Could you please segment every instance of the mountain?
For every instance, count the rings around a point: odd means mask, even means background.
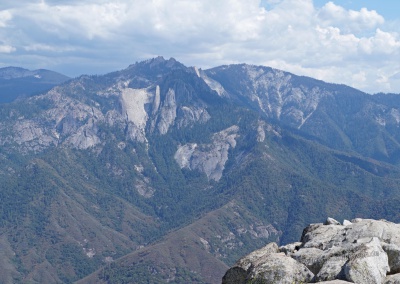
[[[0,106],[0,208],[1,222],[0,237],[1,253],[0,278],[9,283],[114,283],[219,283],[227,268],[240,257],[272,241],[284,244],[295,241],[306,224],[317,222],[328,215],[338,219],[359,217],[384,218],[396,222],[400,219],[400,170],[397,156],[399,131],[396,116],[400,109],[397,96],[392,94],[372,96],[346,86],[331,84],[270,68],[243,64],[223,66],[205,70],[185,66],[176,60],[159,57],[131,65],[126,69],[101,76],[82,76],[59,85],[44,93]]]
[[[57,72],[41,69],[32,71],[17,67],[7,67],[3,68],[0,68],[0,103],[6,103],[11,102],[18,98],[32,96],[49,90],[53,87],[62,83],[70,79],[70,78]]]
[[[235,98],[242,101],[255,110],[259,111],[271,120],[275,120],[309,135],[321,143],[332,148],[357,153],[363,156],[399,165],[399,131],[400,115],[398,111],[400,96],[393,94],[380,94],[373,96],[343,85],[329,84],[310,78],[297,76],[282,71],[260,66],[234,65],[214,68],[206,71],[206,76],[217,83],[219,87],[213,87],[221,93],[228,93]]]

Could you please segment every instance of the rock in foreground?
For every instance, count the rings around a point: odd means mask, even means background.
[[[318,282],[325,283],[366,283],[373,284],[400,283],[399,269],[400,265],[400,225],[384,220],[361,219],[359,218],[341,223],[329,217],[325,223],[312,224],[304,229],[300,242],[286,245],[278,248],[277,244],[272,243],[240,259],[227,271],[222,280],[222,284],[277,283],[281,284],[290,283],[314,283]]]

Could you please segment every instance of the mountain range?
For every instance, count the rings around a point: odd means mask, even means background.
[[[53,87],[62,83],[70,79],[68,76],[52,71],[43,69],[35,70],[33,71],[18,67],[5,67],[0,69],[0,103],[8,103],[20,98],[24,98],[39,94],[49,90]]]
[[[136,63],[123,70],[99,76],[84,75],[64,82],[47,91],[0,106],[0,278],[6,283],[189,283],[220,283],[225,272],[238,258],[272,241],[284,244],[295,241],[306,224],[319,222],[328,216],[338,219],[362,217],[399,222],[400,216],[400,96],[395,94],[367,94],[348,86],[332,84],[267,67],[243,64],[222,66],[206,70],[186,66],[172,58],[157,57],[146,61]]]

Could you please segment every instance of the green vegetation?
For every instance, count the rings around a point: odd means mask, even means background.
[[[47,131],[62,131],[64,121],[79,127],[90,120],[90,114],[78,121],[62,112],[58,121],[45,121],[45,112],[53,110],[55,102],[49,97],[3,105],[0,109],[2,144],[0,148],[0,244],[8,250],[1,251],[5,263],[10,263],[11,268],[0,272],[18,282],[45,282],[53,275],[49,281],[71,283],[99,270],[91,279],[111,283],[162,283],[206,283],[208,275],[219,279],[222,270],[246,253],[277,239],[283,244],[297,240],[303,227],[312,222],[322,222],[328,216],[338,219],[364,217],[400,221],[400,182],[398,130],[390,127],[383,128],[373,119],[365,119],[363,113],[374,100],[351,88],[329,85],[310,79],[295,78],[291,86],[302,88],[315,86],[326,91],[337,90],[337,96],[327,96],[313,115],[301,129],[292,129],[288,121],[275,121],[259,108],[259,104],[243,94],[256,92],[254,85],[248,84],[240,66],[229,74],[222,72],[215,76],[232,95],[228,98],[221,98],[204,83],[195,73],[175,62],[165,62],[160,65],[141,64],[104,76],[83,76],[57,90],[88,108],[98,108],[105,116],[109,110],[121,111],[121,101],[112,91],[120,80],[129,81],[129,87],[140,88],[159,86],[162,101],[169,89],[174,89],[178,106],[176,122],[183,118],[182,106],[191,106],[206,109],[211,119],[172,125],[164,136],[147,126],[145,143],[134,141],[127,134],[130,125],[123,119],[108,124],[107,119],[97,121],[94,129],[101,142],[86,150],[72,149],[67,142],[71,133],[61,133],[57,147],[35,148],[37,141],[17,142],[12,137],[16,121],[33,120]],[[203,171],[180,168],[174,157],[179,145],[195,143],[204,148],[213,142],[213,135],[234,125],[239,127],[235,148],[230,148],[220,181],[209,180]],[[263,128],[266,140],[258,139],[259,128]],[[160,117],[149,112],[156,123]],[[37,130],[27,127],[28,135]],[[395,97],[386,102],[396,104]],[[151,253],[159,250],[163,257]]]
[[[206,282],[196,273],[192,272],[187,269],[179,268],[175,270],[171,271],[169,267],[164,267],[156,266],[152,263],[146,262],[134,263],[130,266],[126,267],[117,266],[113,263],[104,267],[100,273],[100,280],[107,282],[105,283],[126,284],[133,282],[139,284],[143,283],[154,284],[164,284],[168,278],[168,283],[178,284],[183,283],[190,283],[201,284]]]

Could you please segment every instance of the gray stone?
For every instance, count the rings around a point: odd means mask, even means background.
[[[247,275],[248,277],[250,267],[255,267],[256,263],[260,263],[269,255],[273,253],[278,253],[279,249],[276,243],[269,243],[269,244],[260,249],[252,252],[244,257],[240,259],[235,263],[233,267],[228,270],[223,277],[222,284],[226,284],[235,283],[239,284],[242,283],[246,283]]]
[[[384,284],[400,284],[400,274],[393,274],[395,275],[390,275],[386,277]]]
[[[316,248],[303,248],[296,252],[291,255],[292,258],[301,263],[305,265],[309,270],[315,274],[317,274],[323,265],[326,259],[326,256],[324,256],[324,251],[321,250]]]
[[[247,270],[243,269],[242,267],[236,266],[231,268],[230,268],[225,274],[222,279],[222,284],[231,284],[235,283],[240,284],[244,284],[246,283],[247,275]]]
[[[346,226],[338,225],[324,225],[321,223],[317,224],[313,224],[309,225],[305,230],[304,228],[303,234],[301,240],[304,248],[310,248],[312,247],[324,250],[331,247],[336,245],[340,245],[344,239],[343,230]]]
[[[336,220],[332,218],[328,217],[324,224],[325,225],[341,225],[340,222],[339,222]]]
[[[343,269],[346,262],[347,262],[347,258],[342,256],[336,256],[330,258],[324,263],[322,267],[317,274],[315,278],[315,280],[319,282],[322,281],[326,281],[338,279],[345,279],[344,269]]]
[[[276,243],[272,242],[262,248],[252,252],[246,256],[238,260],[236,264],[234,265],[242,267],[247,270],[248,269],[249,269],[251,265],[254,265],[254,263],[261,260],[265,257],[273,253],[279,253],[279,249]]]
[[[294,243],[288,244],[284,246],[279,247],[279,251],[285,253],[286,255],[290,255],[295,252],[299,250],[299,249],[302,244],[301,242],[296,242]]]
[[[279,248],[280,254],[274,253],[261,258],[254,258],[249,265],[242,262],[242,267],[246,268],[247,275],[243,283],[258,283],[250,281],[260,281],[260,283],[290,283],[291,273],[297,269],[294,262],[307,268],[309,272],[315,275],[311,281],[325,283],[332,281],[360,283],[384,283],[384,281],[393,281],[387,283],[397,283],[397,272],[400,276],[400,225],[383,220],[362,219],[358,218],[351,221],[344,221],[345,226],[328,219],[325,223],[312,224],[304,229],[301,239],[301,243],[288,244]],[[295,283],[308,283],[304,280],[291,279]],[[388,273],[396,274],[396,277],[387,277]],[[289,262],[288,258],[294,260]]]
[[[346,241],[350,243],[358,240],[364,238],[368,238],[377,237],[381,241],[388,243],[395,244],[400,246],[400,225],[384,220],[363,219],[358,222],[347,226],[346,225],[344,232],[342,232],[346,234]]]
[[[347,280],[352,282],[361,284],[368,283],[373,284],[375,283],[380,284],[384,282],[387,272],[389,271],[388,258],[386,254],[383,250],[381,246],[378,238],[374,237],[370,242],[365,244],[361,244],[357,249],[351,256],[350,260],[346,263],[344,269]]]
[[[381,244],[383,249],[386,253],[388,257],[388,259],[390,270],[390,274],[395,274],[400,273],[400,247],[394,244],[389,244],[382,242]]]
[[[322,281],[317,283],[335,284],[345,284],[352,283],[347,281],[341,280],[332,280],[330,281]]]
[[[304,265],[298,262],[282,253],[278,253],[274,254],[267,255],[263,260],[259,259],[255,264],[254,268],[251,268],[246,283],[278,283],[282,284],[303,283],[307,283],[313,280],[314,274]],[[237,284],[237,282],[230,282],[230,284]]]
[[[343,223],[344,226],[347,226],[352,224],[353,223],[348,220],[344,220]]]

